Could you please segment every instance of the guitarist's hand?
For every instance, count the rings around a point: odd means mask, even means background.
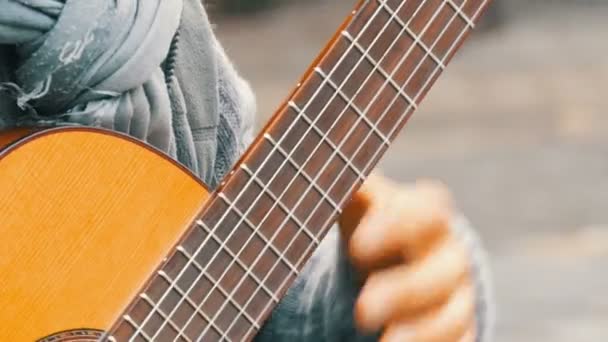
[[[369,179],[344,212],[340,220],[341,231],[348,244],[352,261],[365,278],[365,284],[356,305],[356,319],[360,328],[370,332],[382,329],[382,342],[414,341],[419,342],[472,342],[475,338],[474,299],[473,286],[470,278],[466,247],[454,235],[449,226],[452,214],[449,192],[441,185],[429,182],[420,182],[412,186],[399,185],[379,176],[374,176]]]

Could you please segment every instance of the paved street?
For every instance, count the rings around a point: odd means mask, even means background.
[[[608,340],[608,137],[608,115],[604,112],[608,105],[608,6],[560,7],[552,10],[538,5],[533,11],[510,10],[506,26],[499,30],[476,35],[449,68],[382,163],[385,174],[406,182],[421,177],[434,177],[445,181],[454,191],[458,204],[480,230],[491,254],[499,312],[496,341],[598,342]],[[218,34],[243,75],[250,80],[258,96],[261,123],[269,116],[351,7],[353,1],[325,0],[306,5],[290,5],[278,10],[248,18],[225,18],[218,21]]]

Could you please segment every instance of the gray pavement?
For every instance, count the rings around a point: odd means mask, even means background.
[[[424,177],[440,178],[452,188],[459,205],[480,230],[491,256],[499,308],[496,341],[548,341],[565,342],[608,341],[608,195],[608,116],[604,112],[608,105],[608,6],[570,6],[555,8],[536,1],[534,11],[512,11],[506,26],[495,32],[475,35],[433,90],[381,164],[387,175],[403,181]],[[295,5],[249,18],[226,18],[218,21],[218,35],[244,76],[250,80],[258,95],[261,122],[268,118],[351,6],[354,1],[326,0],[304,5]]]

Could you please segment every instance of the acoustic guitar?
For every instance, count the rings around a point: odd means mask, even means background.
[[[17,130],[3,133],[0,137],[0,342],[31,341],[245,341],[252,340],[353,194],[362,184],[480,18],[489,0],[364,0],[357,5],[287,99],[219,187],[211,192],[192,174],[168,158],[140,142],[113,132],[86,128],[61,128],[39,131]]]

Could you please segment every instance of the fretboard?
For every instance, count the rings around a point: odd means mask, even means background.
[[[358,189],[389,147],[478,20],[489,0],[370,0],[361,2],[295,90],[212,197],[202,213],[109,333],[117,341],[236,341],[251,340],[302,269],[353,194]]]

